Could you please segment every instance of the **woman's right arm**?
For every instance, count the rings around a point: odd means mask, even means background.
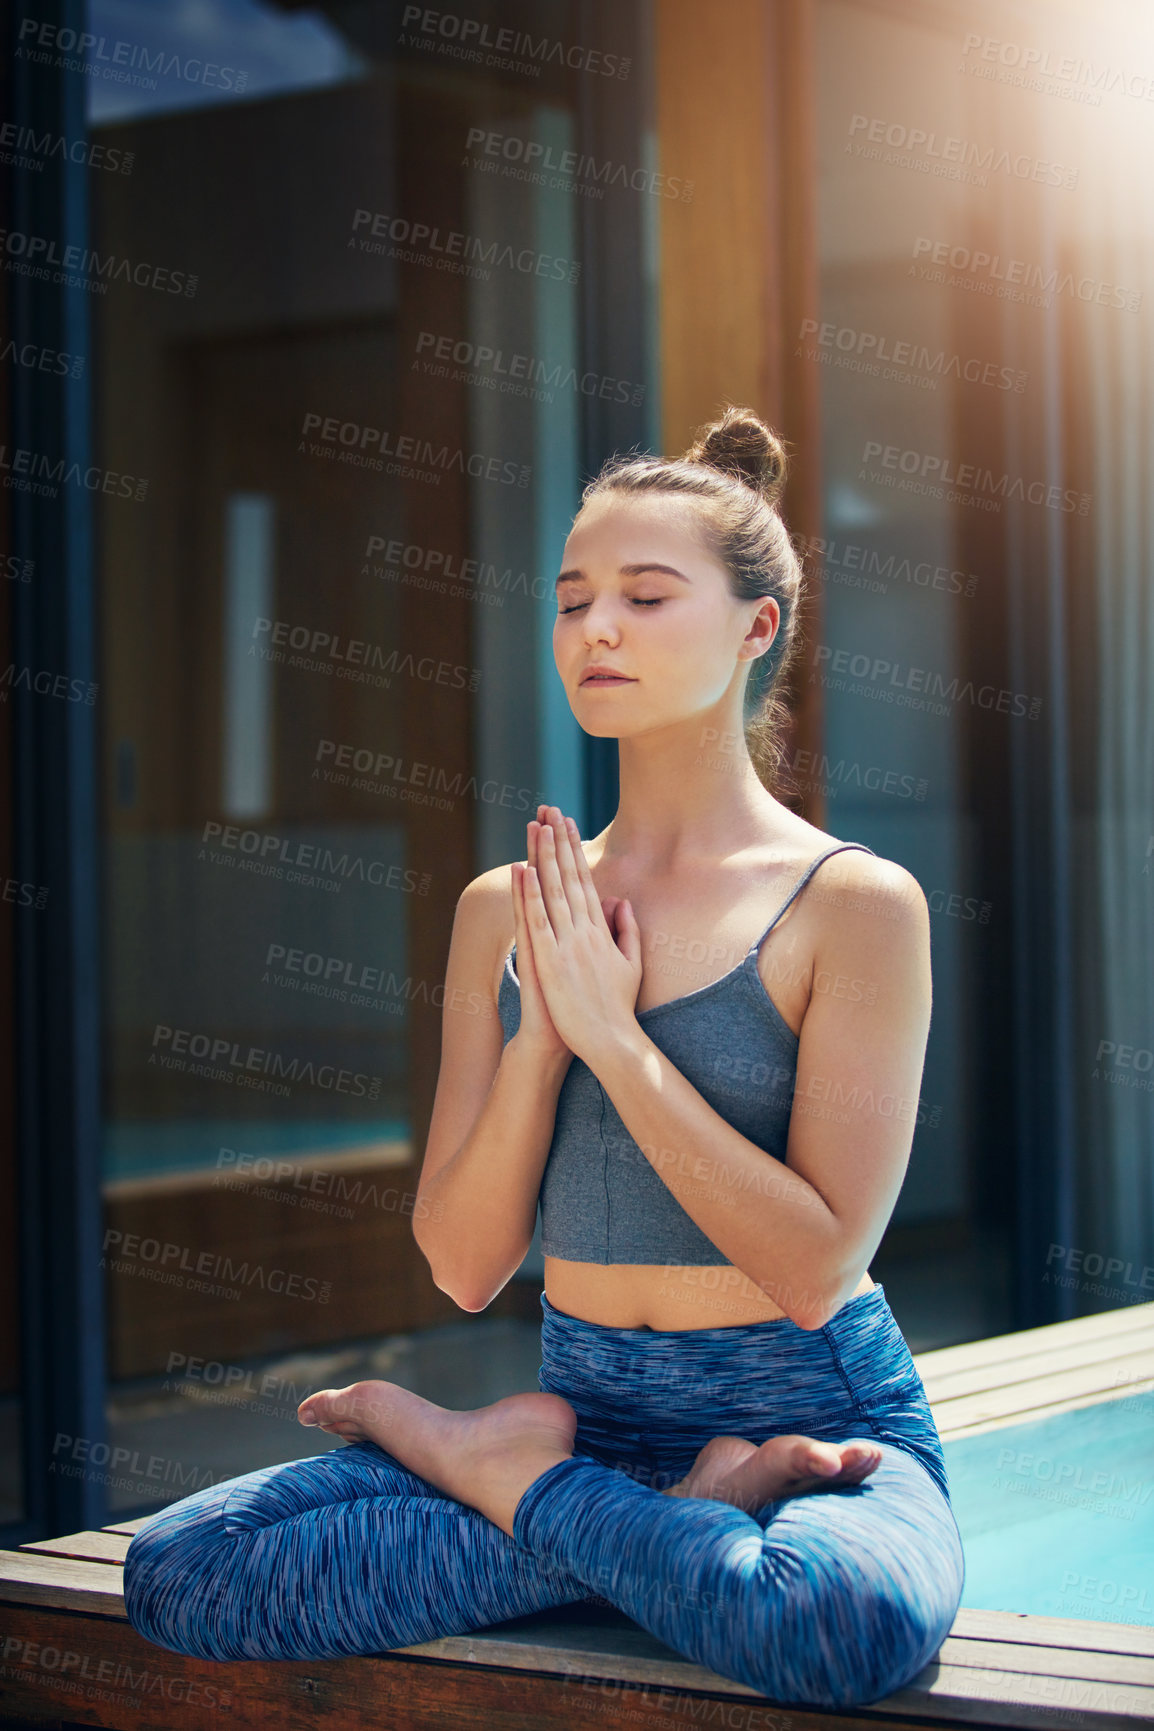
[[[507,935],[510,904],[510,866],[484,873],[468,885],[457,902],[446,972],[439,1076],[413,1220],[414,1237],[429,1264],[435,1284],[467,1311],[482,1311],[518,1269],[532,1240],[541,1181],[553,1135],[558,1095],[573,1055],[523,1026],[506,1045],[492,994],[497,955],[494,934]],[[519,961],[526,947],[519,929],[516,940]]]

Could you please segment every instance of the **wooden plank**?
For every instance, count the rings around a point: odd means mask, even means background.
[[[939,1663],[967,1668],[997,1670],[1107,1682],[1132,1683],[1154,1689],[1154,1658],[1066,1647],[1022,1645],[996,1640],[985,1641],[968,1637],[955,1637],[951,1635],[943,1643],[938,1656]]]
[[[913,1713],[977,1723],[1059,1725],[1076,1709],[1079,1724],[1108,1731],[1154,1715],[1154,1630],[989,1612],[961,1612],[937,1660],[900,1693],[863,1711],[908,1717]],[[490,1629],[397,1650],[394,1656],[470,1668],[471,1673],[509,1671],[598,1680],[602,1684],[664,1692],[701,1691],[714,1697],[765,1700],[757,1692],[686,1660],[619,1615],[573,1607],[574,1615],[547,1613]],[[124,1619],[121,1576],[106,1563],[20,1551],[0,1553],[0,1597],[55,1611],[96,1611],[101,1617],[99,1641],[108,1642],[108,1629]]]
[[[880,1725],[941,1725],[941,1715],[879,1713],[872,1709],[832,1713],[812,1708],[780,1708],[762,1696],[753,1707],[722,1697],[630,1686],[576,1673],[543,1677],[533,1672],[455,1666],[392,1655],[335,1660],[218,1662],[193,1659],[148,1643],[125,1623],[15,1607],[5,1611],[8,1659],[0,1669],[0,1719],[53,1720],[133,1731],[219,1731],[223,1724],[240,1731],[313,1731],[325,1725],[339,1731],[497,1731],[573,1731],[573,1727],[624,1724],[665,1731],[686,1721],[728,1725],[739,1731],[877,1731]],[[46,1648],[71,1657],[68,1676],[39,1662]],[[1105,1724],[1099,1731],[1133,1731]]]
[[[1061,1413],[1106,1404],[1116,1397],[1111,1393],[1092,1389],[1066,1398],[1048,1400],[1021,1413],[1008,1411],[978,1422],[956,1425],[946,1416],[936,1422],[940,1437],[944,1440],[948,1436],[956,1433],[968,1435],[1024,1423],[1034,1423]],[[1154,1388],[1154,1383],[1150,1389],[1133,1392],[1151,1392]]]
[[[971,1437],[1006,1428],[1021,1423],[1033,1423],[1068,1412],[1103,1404],[1103,1395],[1093,1392],[1064,1400],[1051,1402],[1024,1415],[1009,1415],[996,1417],[979,1423],[962,1425],[954,1428],[944,1424],[937,1427],[942,1441],[950,1440],[956,1437]]]
[[[1122,1716],[1154,1713],[1154,1664],[1149,1659],[1057,1648],[947,1638],[937,1659],[899,1693],[903,1710],[935,1713],[961,1707],[965,1718],[990,1699],[1035,1704],[1058,1684],[1069,1685],[1083,1708],[1102,1708],[1101,1692],[1108,1692],[1110,1713],[1118,1711],[1118,1687],[1131,1689]],[[546,1639],[534,1640],[532,1630],[498,1639],[493,1637],[453,1637],[398,1651],[457,1663],[545,1671],[563,1668],[586,1676],[680,1690],[707,1689],[733,1697],[764,1699],[758,1692],[684,1660],[656,1642],[634,1639],[623,1652],[616,1641],[589,1642],[587,1630],[575,1629],[569,1643],[560,1643],[554,1630],[545,1629]],[[896,1697],[871,1705],[870,1711],[889,1711]],[[1001,1678],[992,1695],[990,1677]]]
[[[1088,1619],[1068,1619],[1016,1612],[960,1608],[950,1632],[951,1637],[1005,1641],[1017,1644],[1078,1648],[1095,1651],[1154,1656],[1154,1628]]]
[[[952,1432],[995,1419],[1007,1422],[1031,1422],[1043,1408],[1062,1402],[1092,1396],[1100,1399],[1103,1393],[1101,1370],[1091,1364],[1050,1376],[1035,1378],[1023,1385],[1011,1388],[996,1388],[930,1405],[940,1432],[944,1426]],[[1119,1365],[1143,1365],[1148,1361],[1135,1359],[1114,1361]]]
[[[530,1633],[501,1637],[485,1634],[454,1636],[395,1650],[400,1654],[468,1665],[586,1677],[674,1690],[696,1690],[762,1700],[766,1698],[744,1684],[723,1677],[684,1658],[638,1630],[636,1639],[622,1644],[589,1640],[589,1630],[575,1630],[569,1638],[548,1628],[535,1639]]]
[[[555,1614],[545,1613],[491,1633],[483,1631],[406,1648],[403,1652],[457,1662],[545,1670],[556,1668],[559,1659],[589,1675],[601,1675],[635,1683],[664,1684],[683,1689],[706,1686],[733,1695],[756,1695],[756,1691],[701,1670],[636,1628],[591,1628],[581,1623],[560,1631]],[[1113,1652],[1100,1634],[1076,1647],[1063,1647],[1057,1638],[1060,1626],[1082,1642],[1082,1631],[1055,1619],[1020,1619],[1012,1614],[982,1613],[979,1628],[991,1632],[991,1638],[980,1638],[970,1629],[947,1638],[938,1657],[907,1690],[939,1695],[941,1669],[948,1668],[959,1700],[972,1694],[961,1673],[1001,1672],[1011,1676],[1064,1677],[1072,1682],[1125,1683],[1154,1691],[1154,1657]],[[1050,1637],[1047,1641],[1022,1639],[1021,1622],[1049,1624],[1045,1630],[1029,1632]],[[1088,1625],[1093,1631],[1110,1626]]]
[[[981,1364],[998,1365],[1006,1361],[1057,1346],[1078,1342],[1089,1343],[1145,1330],[1154,1316],[1153,1303],[1131,1306],[1090,1316],[923,1352],[914,1356],[922,1378]]]
[[[1132,1358],[1105,1365],[1074,1365],[1053,1368],[1051,1372],[1000,1384],[974,1377],[971,1387],[958,1386],[948,1391],[936,1389],[926,1391],[933,1412],[949,1419],[952,1403],[984,1396],[1004,1415],[1054,1404],[1059,1400],[1092,1398],[1095,1404],[1115,1403],[1136,1395],[1149,1394],[1154,1387],[1154,1372],[1148,1359],[1144,1359],[1140,1373],[1129,1367],[1126,1372],[1132,1379],[1123,1387],[1113,1381],[1114,1365],[1133,1367],[1136,1361]],[[1074,1379],[1064,1384],[1061,1378]]]
[[[894,1712],[932,1714],[940,1709],[942,1713],[971,1723],[1005,1723],[1013,1725],[1056,1725],[1075,1724],[1104,1730],[1105,1726],[1129,1728],[1154,1723],[1154,1687],[1054,1676],[940,1665],[928,1689],[923,1689],[921,1677],[875,1706]]]
[[[918,1364],[930,1373],[964,1367],[970,1363],[997,1363],[1039,1350],[1047,1350],[1051,1345],[1116,1339],[1132,1333],[1142,1333],[1149,1327],[1154,1308],[1152,1303],[1127,1306],[1085,1317],[961,1343],[953,1346],[928,1350],[916,1355]]]
[[[133,1534],[145,1525],[147,1521],[153,1518],[150,1514],[137,1518],[109,1523],[100,1530],[109,1533]]]
[[[21,1551],[0,1551],[0,1600],[78,1611],[90,1611],[104,1616],[125,1617],[122,1587],[123,1573],[102,1563],[47,1556]]]
[[[100,1531],[96,1532],[88,1531],[56,1538],[27,1542],[18,1547],[20,1551],[73,1558],[122,1566],[131,1537]]]
[[[675,1675],[654,1670],[624,1675],[633,1662],[582,1645],[579,1625],[564,1648],[554,1643],[543,1674],[527,1661],[540,1653],[525,1628],[520,1641],[477,1640],[472,1659],[437,1665],[412,1648],[378,1658],[332,1661],[205,1663],[168,1652],[142,1640],[125,1622],[17,1607],[5,1615],[6,1632],[23,1618],[42,1649],[48,1640],[75,1656],[69,1670],[94,1686],[110,1679],[115,1716],[81,1715],[79,1699],[68,1710],[74,1722],[121,1725],[128,1692],[118,1654],[132,1652],[136,1678],[146,1671],[149,1691],[166,1694],[167,1700],[135,1699],[131,1725],[170,1731],[173,1696],[199,1677],[197,1706],[209,1701],[212,1717],[181,1709],[181,1727],[218,1726],[222,1706],[236,1725],[312,1726],[327,1721],[352,1731],[371,1725],[493,1727],[569,1726],[585,1711],[646,1719],[669,1726],[669,1711],[708,1717],[704,1695],[726,1703],[725,1723],[743,1711],[752,1726],[755,1708],[739,1709],[734,1697],[767,1703],[763,1725],[782,1731],[850,1731],[851,1727],[915,1721],[1056,1728],[1078,1725],[1097,1731],[1127,1731],[1154,1716],[1154,1690],[1120,1676],[1108,1681],[940,1660],[905,1689],[853,1714],[829,1714],[792,1708],[779,1714],[763,1695],[723,1678],[701,1693],[686,1695],[681,1677],[713,1678],[705,1669],[679,1660]],[[24,1659],[25,1683],[41,1704],[60,1676],[37,1673],[34,1659],[18,1653],[0,1683],[0,1708],[29,1707],[10,1681]],[[392,1687],[405,1660],[411,1660],[403,1702]],[[524,1703],[525,1716],[504,1717],[516,1699]],[[1044,1649],[1035,1647],[1031,1666],[1041,1665]],[[633,1631],[635,1645],[648,1640],[643,1631]],[[204,1695],[210,1680],[217,1693]]]
[[[1153,1323],[1147,1333],[1125,1335],[1111,1350],[1099,1342],[1088,1343],[1073,1342],[1046,1352],[1033,1353],[994,1366],[980,1365],[938,1373],[922,1381],[932,1401],[941,1401],[1075,1368],[1093,1366],[1102,1373],[1102,1386],[1121,1397],[1136,1392],[1140,1381],[1154,1382],[1154,1327]],[[1128,1368],[1131,1362],[1144,1358],[1145,1375],[1132,1373]],[[1115,1380],[1120,1374],[1126,1379],[1121,1382]]]

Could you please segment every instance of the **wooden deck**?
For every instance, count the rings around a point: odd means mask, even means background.
[[[615,1611],[573,1607],[373,1657],[335,1661],[203,1662],[170,1653],[138,1637],[124,1616],[121,1564],[138,1519],[91,1532],[43,1540],[0,1555],[0,1722],[10,1726],[144,1728],[340,1726],[340,1731],[449,1727],[456,1731],[535,1731],[539,1727],[714,1724],[738,1731],[810,1731],[871,1726],[1045,1727],[1047,1731],[1131,1731],[1154,1722],[1154,1628],[963,1609],[936,1658],[909,1686],[875,1705],[840,1713],[781,1705],[685,1660]],[[963,1436],[1154,1388],[1154,1308],[1154,1304],[921,1355],[918,1361],[943,1437]]]

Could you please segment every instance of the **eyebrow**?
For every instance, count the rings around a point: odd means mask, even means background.
[[[688,583],[692,581],[687,575],[672,567],[650,561],[645,561],[637,563],[624,565],[618,569],[623,576],[637,576],[650,571],[670,575]],[[578,570],[563,571],[555,581],[555,593],[564,583],[582,580],[584,574]]]

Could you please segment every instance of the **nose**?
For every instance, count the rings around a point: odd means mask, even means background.
[[[616,644],[620,638],[620,629],[617,605],[610,596],[592,600],[582,616],[584,640],[588,648],[592,648],[601,643]]]

